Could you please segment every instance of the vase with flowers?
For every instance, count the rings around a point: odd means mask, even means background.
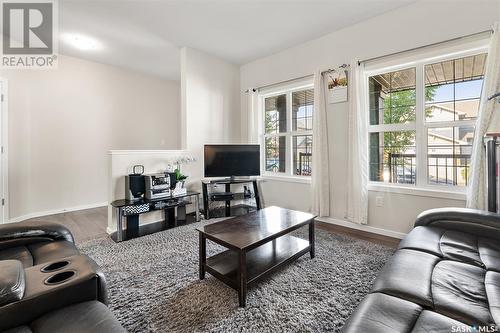
[[[172,192],[172,195],[176,196],[177,195],[183,195],[187,193],[186,180],[188,176],[183,174],[181,170],[181,165],[190,163],[195,161],[195,158],[190,156],[184,156],[182,157],[181,157],[175,161],[176,167],[176,168],[173,173],[175,177],[175,187]]]

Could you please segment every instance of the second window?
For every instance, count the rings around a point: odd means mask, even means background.
[[[264,172],[271,175],[302,176],[310,176],[312,172],[312,125],[314,106],[314,91],[311,85],[308,85],[274,93],[270,93],[263,95],[262,99],[264,123],[263,137],[264,149]]]

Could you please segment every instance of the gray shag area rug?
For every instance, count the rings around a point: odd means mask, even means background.
[[[206,280],[198,280],[198,232],[194,229],[207,221],[183,226],[116,244],[109,237],[92,240],[79,245],[81,251],[94,259],[103,269],[109,286],[110,308],[124,327],[130,332],[333,332],[339,331],[362,298],[368,293],[377,274],[394,251],[389,248],[365,241],[316,229],[316,258],[312,260],[307,254],[249,288],[246,308],[238,308],[238,293],[207,273]],[[224,249],[208,241],[207,249],[209,256]],[[297,231],[296,235],[307,239],[307,229]]]

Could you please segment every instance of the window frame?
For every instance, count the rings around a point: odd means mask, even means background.
[[[428,184],[428,168],[427,164],[428,154],[428,128],[435,128],[465,126],[475,126],[477,120],[463,120],[427,122],[425,115],[425,78],[424,74],[425,66],[434,63],[487,53],[488,54],[488,44],[489,38],[460,46],[444,47],[423,54],[392,58],[386,62],[379,63],[371,66],[366,66],[362,76],[365,94],[363,103],[367,121],[368,139],[367,145],[368,147],[370,133],[379,132],[411,130],[415,132],[416,169],[417,171],[415,184],[401,184],[368,180],[368,188],[375,190],[383,188],[392,189],[397,192],[401,190],[413,191],[421,193],[427,192],[446,192],[454,194],[466,194],[467,186]],[[415,122],[396,124],[371,125],[369,114],[369,77],[410,68],[415,68],[416,79],[415,83],[416,95]],[[481,99],[485,98],[481,95]]]
[[[259,104],[259,142],[261,146],[261,176],[265,178],[280,180],[287,180],[297,182],[304,182],[309,183],[312,176],[295,175],[293,171],[293,136],[313,135],[313,130],[293,131],[293,115],[292,94],[295,92],[310,89],[314,89],[314,84],[312,76],[311,78],[294,82],[286,85],[280,85],[260,91],[258,96]],[[265,99],[285,94],[286,97],[287,131],[281,133],[265,134]],[[266,170],[266,153],[265,140],[270,137],[286,137],[285,152],[286,150],[285,163],[285,172],[272,172]],[[313,115],[314,118],[314,110]]]

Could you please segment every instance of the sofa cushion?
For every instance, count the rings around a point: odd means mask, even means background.
[[[499,272],[500,274],[500,243],[498,240],[486,238],[480,238],[477,240],[478,244],[478,249],[479,255],[484,266],[486,268],[489,270]]]
[[[428,310],[424,310],[420,315],[411,331],[413,333],[425,333],[432,332],[439,333],[462,332],[474,332],[473,327],[467,325],[463,323],[450,318],[445,316]]]
[[[414,303],[395,297],[379,293],[371,293],[361,303],[356,310],[351,316],[343,329],[344,332],[357,332],[384,333],[409,332],[411,328],[416,321],[423,309],[422,307]]]
[[[67,257],[68,257],[80,254],[74,243],[67,241],[53,241],[51,242],[44,242],[36,243],[28,245],[28,248],[32,255],[33,259],[33,265],[37,265]]]
[[[18,301],[24,296],[26,282],[25,279],[25,272],[21,262],[17,260],[4,260],[0,262],[0,306],[6,305],[14,301]]]
[[[445,259],[459,261],[499,272],[500,272],[500,242],[495,239],[476,236],[453,230],[449,230],[435,227],[420,226],[414,228],[399,244],[399,249],[410,249],[430,253]]]
[[[97,333],[126,333],[125,329],[118,322],[115,317],[105,305],[97,301],[89,301],[66,307],[49,313],[32,322],[30,326],[20,326],[4,332],[5,333],[64,333],[68,332]]]
[[[97,333],[126,332],[106,306],[98,301],[90,301],[63,308],[43,316],[32,323],[31,327],[35,333],[53,333],[76,332]]]
[[[465,234],[466,233],[450,230],[443,232],[440,241],[440,248],[444,258],[448,259],[472,264],[477,266],[484,267],[479,254],[478,238]]]
[[[14,247],[1,250],[0,251],[0,260],[16,260],[20,261],[24,268],[33,266],[33,258],[30,252],[26,246],[17,246],[19,247]]]
[[[33,333],[33,332],[29,326],[18,326],[20,327],[16,327],[3,332],[4,333]]]
[[[486,325],[495,323],[490,313],[485,285],[485,280],[486,270],[470,264],[447,260],[443,260],[436,265],[432,275],[432,293],[435,311],[455,319],[471,325],[479,324]]]
[[[434,332],[451,333],[454,326],[457,332],[473,332],[469,326],[461,322],[445,316],[425,309],[417,304],[395,297],[379,293],[371,293],[361,303],[343,328],[343,332],[350,333],[368,332],[373,333],[397,333],[410,332],[415,333]]]
[[[429,253],[437,256],[442,257],[443,255],[440,248],[440,241],[441,237],[445,230],[440,228],[428,227],[415,227],[399,244],[398,249],[412,249],[420,251]]]
[[[43,242],[33,243],[28,245],[9,248],[0,250],[0,260],[7,260],[12,259],[19,260],[25,268],[37,265],[67,257],[79,254],[78,250],[72,242],[66,241],[47,241]]]
[[[396,252],[394,255],[379,274],[374,284],[372,292],[380,292],[405,299],[426,307],[431,307],[433,303],[431,289],[431,277],[435,265],[439,262],[440,258],[434,255],[428,253],[404,249]]]

